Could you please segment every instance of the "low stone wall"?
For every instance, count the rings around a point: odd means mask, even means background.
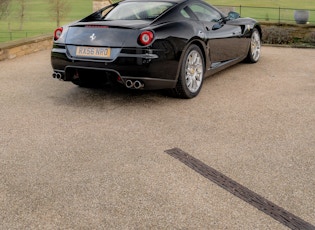
[[[43,35],[39,36],[10,42],[0,43],[0,61],[7,59],[11,59],[29,54],[43,50],[51,49],[52,45],[53,39],[52,35]]]

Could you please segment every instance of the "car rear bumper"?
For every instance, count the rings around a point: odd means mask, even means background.
[[[124,84],[128,88],[137,88],[139,81],[142,86],[138,89],[155,89],[174,88],[177,81],[178,61],[173,57],[166,56],[163,52],[148,50],[135,53],[120,53],[115,60],[105,60],[86,58],[78,58],[71,56],[65,48],[53,47],[51,54],[51,62],[55,76],[57,75],[65,81],[73,81],[74,73],[82,70],[89,71],[97,71],[106,73],[110,73],[111,76],[116,76],[117,80]],[[136,87],[134,86],[136,82]]]

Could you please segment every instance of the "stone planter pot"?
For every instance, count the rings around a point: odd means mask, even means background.
[[[294,14],[294,18],[297,24],[306,24],[308,22],[309,16],[309,11],[305,10],[295,10]]]

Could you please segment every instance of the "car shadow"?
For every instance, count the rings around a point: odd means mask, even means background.
[[[91,107],[98,108],[102,110],[107,109],[111,109],[124,106],[146,106],[146,107],[155,105],[163,103],[170,100],[174,100],[176,99],[171,97],[163,90],[150,91],[142,90],[136,90],[128,89],[123,87],[115,86],[105,86],[98,88],[86,88],[73,85],[68,89],[61,94],[59,90],[58,96],[55,96],[52,98],[55,105],[60,105],[76,107],[84,108],[85,107]]]
[[[60,105],[81,108],[97,108],[101,110],[109,110],[124,106],[125,107],[129,106],[152,107],[174,101],[178,104],[178,101],[185,101],[188,99],[182,99],[174,97],[166,90],[140,90],[128,89],[119,85],[103,85],[102,87],[92,88],[80,87],[67,82],[61,84],[67,84],[60,88],[54,89],[54,96],[50,97],[55,105]],[[204,87],[208,87],[219,78],[223,77],[230,78],[235,68],[242,68],[243,63],[241,63],[206,78],[203,87],[201,91],[205,91]],[[198,94],[197,98],[201,96]]]

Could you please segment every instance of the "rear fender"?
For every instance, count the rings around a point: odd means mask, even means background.
[[[193,44],[198,46],[201,50],[202,54],[204,58],[205,71],[210,68],[210,64],[209,55],[207,55],[207,51],[205,43],[198,37],[195,37],[190,40],[182,51],[180,57],[178,68],[176,76],[176,81],[178,80],[181,69],[181,67],[184,57],[185,53],[189,46]]]

